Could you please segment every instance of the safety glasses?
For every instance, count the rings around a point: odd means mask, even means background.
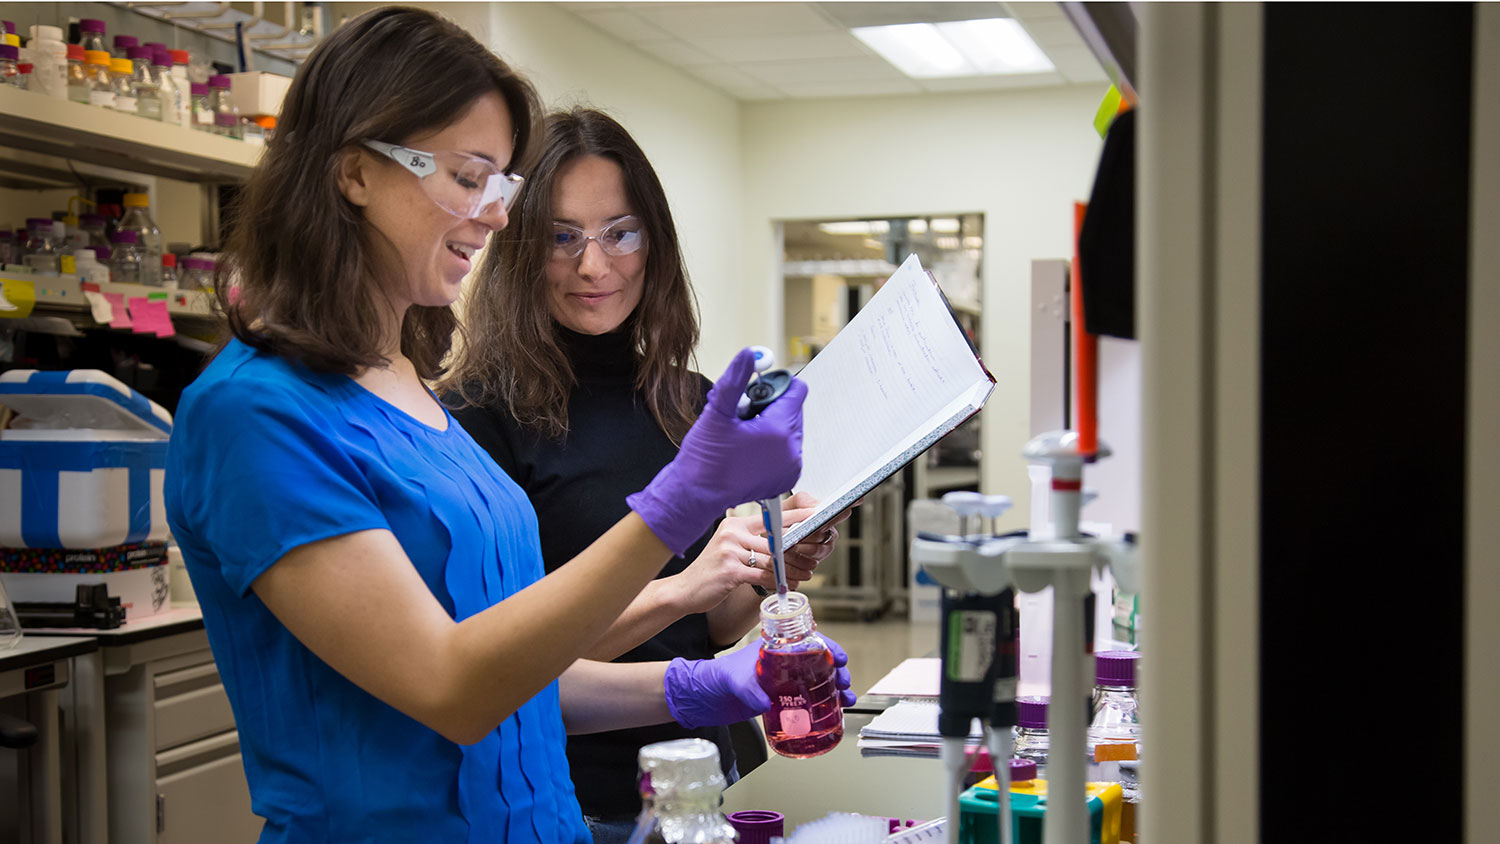
[[[582,228],[554,221],[552,245],[554,258],[563,259],[577,258],[584,252],[590,240],[597,242],[605,254],[619,256],[635,253],[645,245],[646,238],[643,221],[632,215],[618,219],[599,230],[597,234],[592,235]]]
[[[486,159],[454,151],[427,152],[367,139],[364,146],[395,161],[417,177],[424,191],[440,208],[457,217],[471,219],[486,213],[498,200],[509,213],[525,179],[518,175],[505,173]]]

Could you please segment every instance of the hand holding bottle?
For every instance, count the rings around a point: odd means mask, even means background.
[[[728,655],[713,659],[697,660],[674,659],[668,667],[664,682],[668,708],[676,722],[690,728],[731,724],[750,719],[771,709],[771,701],[759,682],[756,672],[756,665],[761,649],[756,643]],[[843,707],[852,705],[857,697],[849,690],[851,683],[847,654],[835,641],[824,636],[834,659],[835,681]]]
[[[626,498],[629,505],[673,553],[681,555],[724,511],[747,501],[776,497],[793,486],[801,472],[802,406],[807,394],[806,384],[794,378],[788,390],[760,414],[749,419],[738,419],[736,407],[754,369],[754,356],[750,349],[741,349],[709,393],[703,412],[684,438],[678,455],[643,490]]]

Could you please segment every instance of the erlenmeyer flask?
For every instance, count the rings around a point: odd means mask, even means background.
[[[3,576],[0,576],[0,650],[9,649],[19,644],[22,634],[21,627],[13,606],[4,587]]]

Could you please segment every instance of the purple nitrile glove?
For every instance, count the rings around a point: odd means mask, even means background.
[[[752,644],[724,657],[691,661],[677,657],[668,666],[664,680],[665,695],[669,711],[677,722],[689,728],[726,725],[750,719],[767,711],[772,703],[759,683],[754,669],[761,650],[758,644]],[[832,638],[822,636],[834,658],[835,680],[843,707],[852,705],[857,698],[849,689],[852,679],[846,665],[849,657]]]
[[[740,420],[735,409],[754,369],[754,352],[742,348],[709,393],[704,410],[684,438],[678,455],[641,491],[627,497],[627,503],[669,549],[679,556],[730,508],[749,501],[775,498],[795,484],[801,472],[802,406],[807,394],[806,384],[794,378],[785,393],[754,418]]]

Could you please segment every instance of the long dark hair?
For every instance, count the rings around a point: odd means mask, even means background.
[[[344,198],[335,176],[341,155],[367,138],[397,143],[420,132],[439,130],[460,119],[481,96],[498,92],[508,107],[515,134],[512,169],[523,167],[541,113],[540,100],[532,85],[457,25],[427,10],[384,6],[349,21],[318,46],[296,76],[285,99],[274,136],[241,195],[227,249],[228,259],[216,278],[216,297],[234,336],[255,347],[297,360],[316,370],[350,374],[388,362],[381,349],[383,290],[398,280],[380,278],[374,254],[381,244],[358,208]],[[451,307],[410,307],[401,326],[401,350],[422,378],[438,378],[458,325]]]
[[[466,341],[444,385],[470,404],[487,405],[500,398],[520,424],[555,439],[568,431],[567,401],[578,380],[563,349],[548,305],[546,267],[552,253],[552,193],[557,174],[568,163],[586,155],[614,161],[623,171],[627,195],[634,212],[644,222],[648,250],[642,300],[626,323],[637,359],[636,387],[656,421],[674,442],[679,442],[697,416],[703,401],[701,379],[690,368],[699,334],[696,307],[666,195],[648,159],[624,127],[604,113],[585,107],[549,114],[541,150],[506,234],[490,249],[473,280],[465,303]]]

